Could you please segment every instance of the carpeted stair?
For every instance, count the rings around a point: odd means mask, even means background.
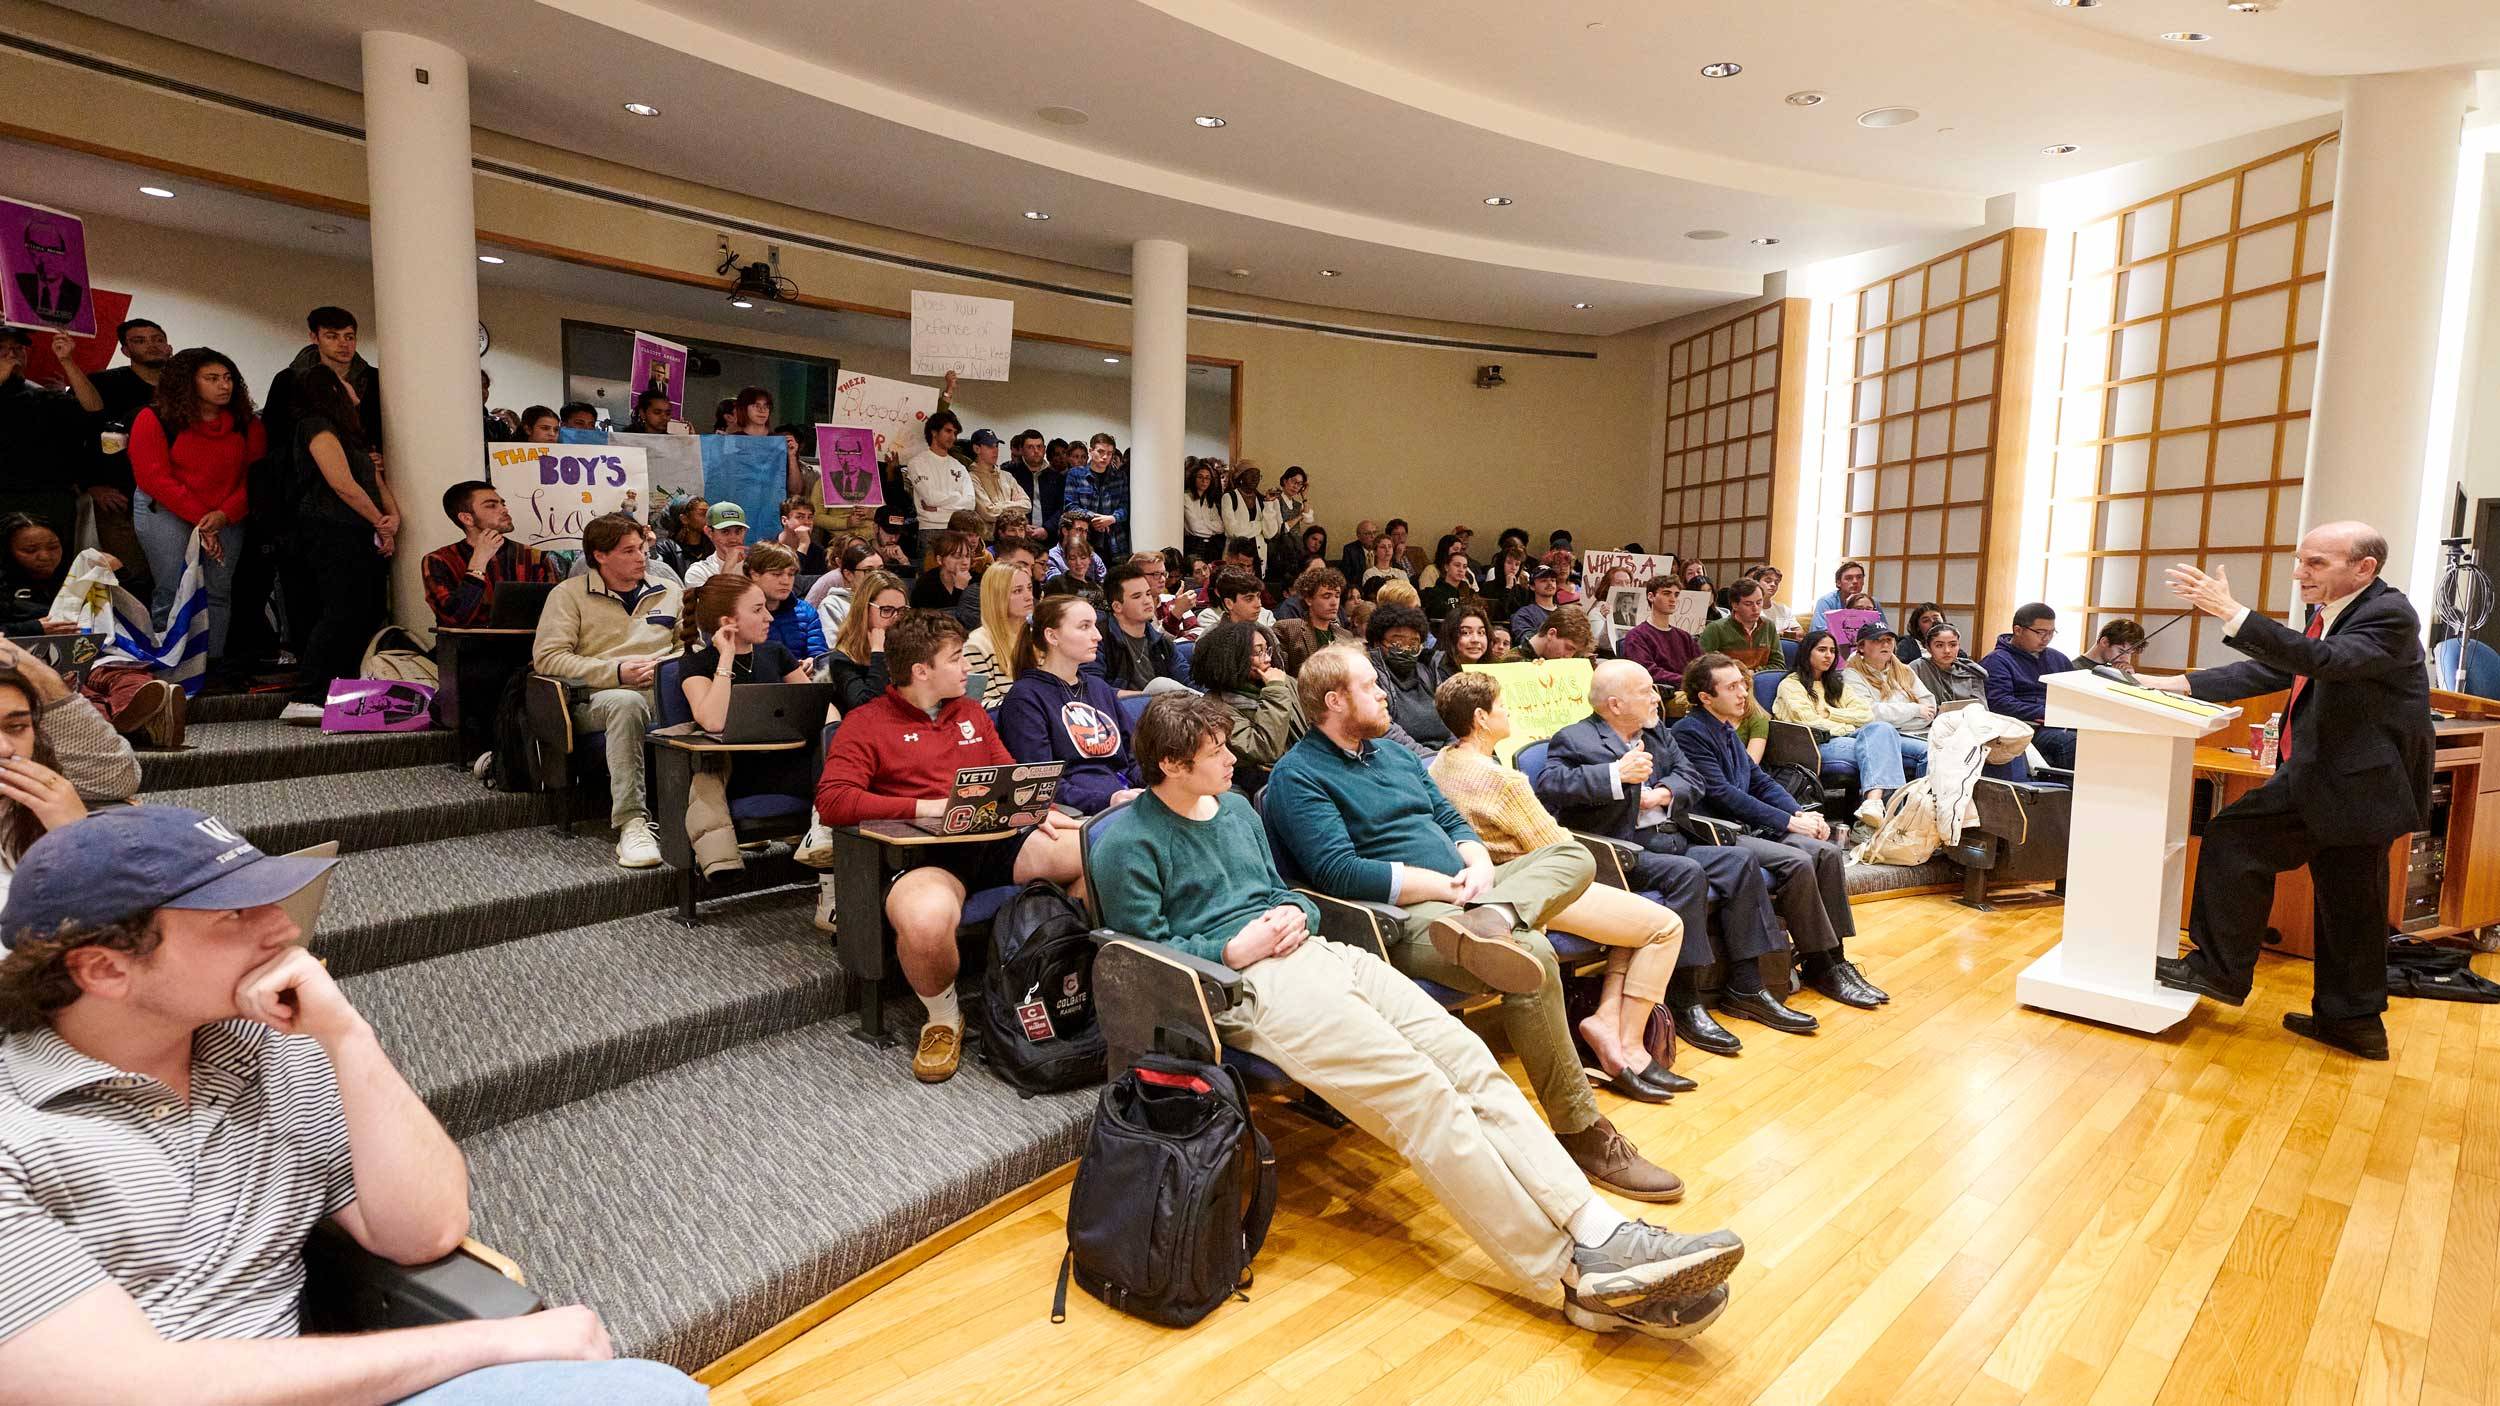
[[[977,1066],[934,1089],[911,1078],[908,1049],[869,1047],[852,1037],[851,996],[828,939],[812,927],[813,885],[784,884],[706,904],[699,928],[675,921],[676,871],[618,869],[604,821],[605,797],[497,794],[469,777],[447,733],[334,736],[274,721],[282,701],[266,696],[196,700],[184,751],[142,754],[145,802],[190,805],[223,816],[273,853],[337,838],[344,846],[312,944],[469,1156],[476,1236],[517,1260],[548,1299],[598,1307],[619,1351],[699,1368],[900,1250],[1074,1157],[1090,1095],[1023,1100]],[[564,818],[589,821],[569,838],[554,828]]]

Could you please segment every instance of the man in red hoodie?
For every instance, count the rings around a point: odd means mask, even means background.
[[[940,816],[957,771],[965,767],[1016,764],[984,708],[965,697],[970,672],[962,654],[966,633],[961,623],[942,611],[914,611],[887,629],[885,647],[890,689],[843,719],[827,752],[816,798],[817,815],[827,825],[846,826],[879,819],[926,819]],[[969,892],[1042,878],[1072,886],[1081,874],[1077,822],[1053,809],[1029,832],[994,839],[916,846],[910,851],[913,867],[892,881],[884,910],[894,930],[899,964],[928,1011],[912,1067],[917,1078],[930,1084],[952,1078],[960,1060],[963,1020],[953,983],[960,965],[955,933]]]

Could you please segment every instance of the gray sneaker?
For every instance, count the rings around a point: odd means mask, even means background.
[[[1564,1314],[1575,1326],[1599,1334],[1629,1331],[1667,1340],[1684,1340],[1698,1335],[1723,1313],[1731,1297],[1728,1287],[1722,1284],[1701,1295],[1677,1300],[1656,1300],[1619,1311],[1590,1307],[1567,1288],[1565,1292]]]
[[[1674,1301],[1696,1297],[1726,1281],[1743,1258],[1743,1243],[1732,1231],[1720,1230],[1700,1235],[1678,1234],[1636,1219],[1619,1228],[1602,1246],[1574,1248],[1573,1263],[1578,1272],[1574,1296],[1585,1305],[1619,1313],[1632,1306],[1653,1301]]]

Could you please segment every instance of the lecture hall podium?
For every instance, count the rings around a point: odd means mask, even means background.
[[[2016,993],[2021,1004],[2148,1033],[2163,1031],[2190,1013],[2197,997],[2159,985],[2154,978],[2155,957],[2178,955],[2177,915],[2185,882],[2192,774],[2197,740],[2238,720],[2240,710],[2136,689],[2080,670],[2046,677],[2046,723],[2078,730],[2062,941],[2019,976]]]

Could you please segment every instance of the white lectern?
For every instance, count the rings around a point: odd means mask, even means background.
[[[2240,717],[2239,710],[2168,695],[2145,696],[2115,681],[2080,671],[2046,676],[2046,723],[2079,731],[2071,818],[2063,940],[2019,976],[2016,995],[2022,1004],[2146,1032],[2161,1032],[2188,1014],[2198,997],[2162,986],[2154,978],[2155,957],[2177,955],[2195,741]]]

